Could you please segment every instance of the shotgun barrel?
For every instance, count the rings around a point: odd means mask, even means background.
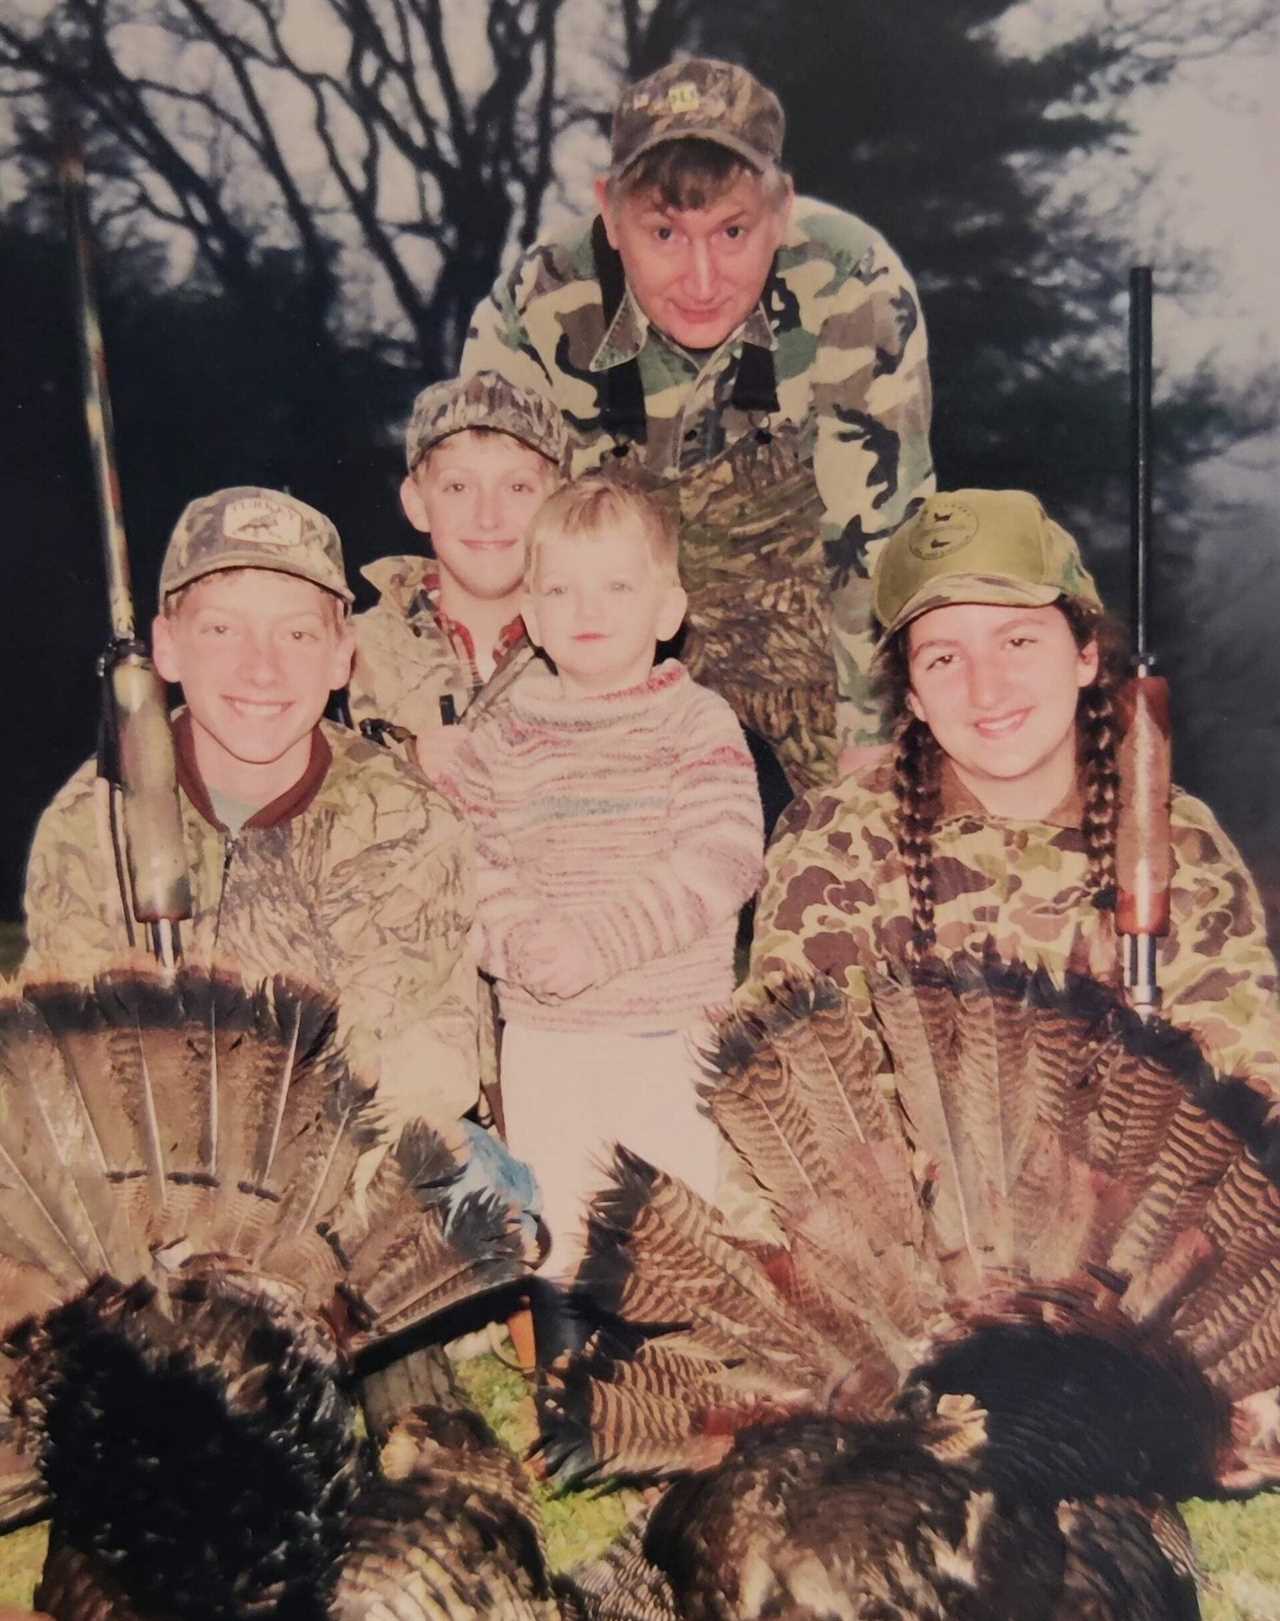
[[[1120,796],[1117,832],[1117,929],[1126,939],[1125,981],[1130,1002],[1143,1018],[1158,1010],[1161,998],[1157,972],[1158,940],[1169,932],[1171,753],[1170,699],[1167,680],[1158,674],[1151,639],[1152,450],[1151,439],[1152,355],[1152,273],[1149,267],[1133,267],[1129,281],[1131,614],[1133,647],[1132,672],[1123,706],[1127,722],[1119,753]]]
[[[77,315],[85,416],[95,475],[111,629],[110,640],[99,664],[104,714],[99,768],[110,784],[117,870],[125,918],[133,939],[135,923],[148,926],[151,948],[161,961],[172,967],[181,953],[177,924],[191,915],[190,884],[177,791],[175,755],[164,686],[137,635],[104,348],[93,279],[83,157],[76,140],[65,138],[59,168],[75,267]]]

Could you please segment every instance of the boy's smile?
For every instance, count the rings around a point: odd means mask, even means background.
[[[441,575],[442,605],[453,617],[465,618],[468,605],[511,599],[512,615],[524,572],[524,534],[535,511],[557,483],[557,470],[547,458],[506,433],[463,430],[436,444],[402,486],[402,503],[411,522],[430,537]]]
[[[609,535],[547,538],[540,551],[536,571],[525,597],[524,613],[529,634],[554,662],[565,692],[575,697],[625,690],[642,683],[651,671],[656,643],[674,636],[685,611],[686,595],[675,582],[663,578],[639,519],[624,520]]]
[[[154,629],[155,665],[164,679],[180,683],[192,720],[196,757],[207,786],[247,803],[265,804],[296,782],[307,766],[313,730],[333,690],[345,684],[350,670],[352,643],[349,629],[339,622],[336,597],[308,581],[270,570],[234,568],[199,579],[182,599],[175,614],[156,618]]]

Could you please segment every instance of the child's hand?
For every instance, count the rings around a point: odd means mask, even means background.
[[[456,725],[433,727],[418,733],[414,743],[414,753],[419,768],[429,781],[433,782],[450,771],[466,733],[463,727]]]
[[[599,963],[586,938],[571,925],[547,919],[534,927],[523,949],[520,980],[525,989],[539,1001],[559,1001],[571,999],[598,981],[600,974]]]

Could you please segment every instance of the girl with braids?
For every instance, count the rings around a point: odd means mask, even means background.
[[[877,659],[896,719],[894,760],[807,795],[786,812],[770,850],[753,947],[753,981],[776,982],[793,970],[822,970],[857,997],[864,967],[923,956],[986,952],[1043,964],[1058,978],[1070,968],[1119,987],[1123,961],[1114,925],[1117,717],[1113,700],[1124,670],[1119,640],[1072,538],[1026,492],[967,490],[932,496],[883,548],[874,575],[874,610],[883,634]],[[1172,926],[1160,949],[1164,1017],[1196,1032],[1218,1068],[1246,1075],[1280,1095],[1280,1010],[1260,899],[1240,857],[1206,806],[1175,788],[1172,805]]]

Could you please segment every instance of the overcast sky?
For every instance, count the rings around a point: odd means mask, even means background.
[[[1144,174],[1151,174],[1132,219],[1136,238],[1155,266],[1158,289],[1161,257],[1170,241],[1201,255],[1220,272],[1216,293],[1178,309],[1158,305],[1166,353],[1186,365],[1211,353],[1236,369],[1280,360],[1280,20],[1267,40],[1256,39],[1223,55],[1182,66],[1170,84],[1134,95],[1123,109],[1135,132],[1126,155],[1080,166],[1070,177],[1071,184],[1089,184],[1102,203],[1129,193]],[[1007,17],[1002,33],[1010,47],[1029,48],[1085,26],[1104,9],[1102,0],[1029,0]],[[1152,9],[1136,0],[1119,0],[1120,8],[1132,14]]]

